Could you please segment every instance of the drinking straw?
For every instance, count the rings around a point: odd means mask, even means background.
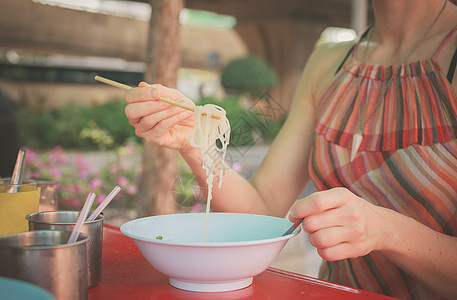
[[[94,195],[96,194],[91,192],[89,194],[78,218],[75,226],[67,243],[70,244],[76,242],[82,227],[86,219],[90,209],[91,208],[96,195]]]
[[[96,219],[96,218],[111,201],[120,191],[122,189],[118,186],[115,186],[115,187],[109,194],[100,204],[87,219],[86,222],[90,222]]]
[[[129,86],[119,82],[106,78],[96,75],[94,79],[100,82],[116,87],[121,89],[128,90],[133,88]],[[170,104],[176,106],[183,108],[187,110],[194,111],[195,108],[191,106],[178,102],[172,100],[165,97],[160,97],[159,100]],[[217,119],[221,119],[221,117],[217,115],[211,114],[211,117]],[[207,113],[203,113],[204,116]]]

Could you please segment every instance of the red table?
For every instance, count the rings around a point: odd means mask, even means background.
[[[104,225],[103,254],[103,275],[101,284],[89,290],[89,299],[120,299],[124,300],[145,299],[269,299],[381,299],[393,299],[382,295],[338,285],[309,277],[273,268],[268,269],[255,277],[252,285],[241,290],[221,293],[206,293],[185,291],[172,287],[168,282],[168,278],[154,269],[145,259],[130,238],[122,234],[118,227]]]

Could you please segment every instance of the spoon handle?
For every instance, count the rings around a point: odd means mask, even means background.
[[[294,223],[283,235],[284,236],[291,234],[302,222],[304,218],[301,218],[297,219]]]
[[[16,162],[12,175],[10,183],[13,185],[17,185],[22,183],[24,173],[25,165],[26,149],[22,148],[21,148],[18,153],[17,159]],[[12,187],[6,192],[12,193],[17,192],[18,187]]]

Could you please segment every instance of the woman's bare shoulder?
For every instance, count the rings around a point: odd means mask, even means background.
[[[316,47],[308,60],[299,82],[298,87],[306,97],[315,101],[319,98],[323,91],[330,83],[333,79],[336,71],[346,55],[354,44],[354,40],[349,42],[325,43]]]
[[[354,41],[349,41],[345,42],[334,43],[332,42],[324,43],[316,47],[312,54],[310,58],[310,63],[318,65],[320,70],[327,71],[333,67],[335,71],[344,58],[354,45]]]

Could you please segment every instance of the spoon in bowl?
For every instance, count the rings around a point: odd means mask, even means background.
[[[304,218],[300,218],[296,220],[293,224],[283,235],[284,236],[288,235],[294,232],[294,231],[302,222]]]

